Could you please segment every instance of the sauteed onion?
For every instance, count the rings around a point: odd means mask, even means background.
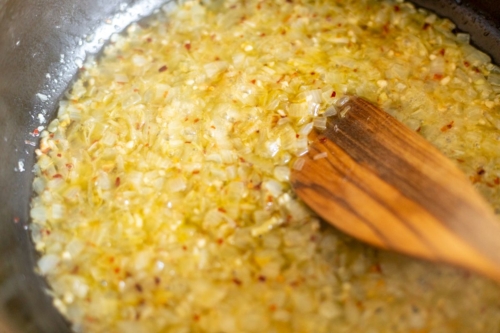
[[[75,332],[477,332],[496,331],[500,325],[500,289],[490,282],[456,269],[441,267],[366,247],[324,225],[294,195],[287,183],[291,168],[301,169],[301,156],[308,151],[308,132],[325,127],[325,116],[335,114],[344,94],[357,94],[375,102],[435,144],[470,176],[494,207],[499,208],[500,71],[485,54],[470,46],[468,34],[453,34],[454,24],[402,1],[281,1],[233,1],[206,3],[191,1],[168,7],[149,22],[131,25],[125,35],[115,35],[99,59],[88,59],[59,110],[58,116],[41,135],[31,213],[33,238],[41,255],[37,268],[50,282],[54,303],[72,323]]]

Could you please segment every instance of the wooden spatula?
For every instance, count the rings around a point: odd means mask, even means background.
[[[434,147],[419,135],[376,106],[359,97],[351,97],[341,108],[338,114],[328,119],[327,129],[321,133],[312,133],[309,138],[312,142],[308,154],[302,157],[305,163],[301,169],[292,171],[291,182],[298,196],[325,220],[351,236],[379,247],[438,262],[445,262],[473,270],[500,281],[500,224],[490,207],[475,190],[463,173]]]

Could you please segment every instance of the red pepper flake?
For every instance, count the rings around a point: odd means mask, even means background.
[[[152,38],[150,37],[149,37],[145,40],[150,43],[152,42]]]
[[[300,134],[296,134],[296,138],[299,138],[300,136]]]
[[[195,321],[199,321],[200,320],[200,316],[198,314],[194,314],[193,316],[193,320]]]
[[[336,96],[336,91],[333,91],[331,94],[331,98],[337,97]]]
[[[465,161],[466,160],[460,159],[455,159],[460,163],[464,163]]]
[[[69,164],[64,165],[69,169],[72,169],[73,167],[73,165],[68,163]]]
[[[160,67],[158,71],[161,72],[163,72],[167,70],[169,68],[165,65],[161,67]]]
[[[212,129],[216,129],[216,127],[212,125],[211,127]]]
[[[484,168],[480,167],[477,171],[478,172],[476,172],[478,176],[480,176],[484,175],[486,171],[485,172]]]
[[[187,49],[186,50],[190,51],[191,49],[191,43],[187,43],[183,46]]]
[[[55,174],[55,176],[54,174],[52,178],[62,178],[64,177],[60,174]]]
[[[262,33],[261,32],[260,37],[264,37],[267,35],[264,33]]]
[[[219,207],[218,210],[219,212],[226,213],[227,212],[223,207]]]
[[[160,278],[155,276],[154,279],[156,285],[159,285],[161,283],[161,279]]]
[[[143,292],[143,290],[142,286],[138,283],[136,283],[134,287],[135,287],[135,289],[139,292]]]
[[[34,136],[40,135],[39,134],[39,130],[36,128],[35,128],[32,133]]]
[[[200,172],[200,170],[194,170],[193,169],[192,174],[199,174]]]
[[[312,235],[310,238],[311,243],[312,242],[315,242],[317,238],[316,235]]]
[[[255,78],[254,80],[253,78],[251,81],[252,84],[255,84],[256,82]]]
[[[464,66],[466,67],[470,67],[470,63],[468,61],[464,61]]]
[[[242,281],[236,278],[233,278],[232,280],[235,284],[239,286],[242,285]]]
[[[451,121],[450,123],[442,127],[441,130],[443,132],[445,132],[452,128],[454,124],[454,121]]]
[[[439,53],[442,57],[443,56],[445,55],[445,49],[444,48],[440,50]]]
[[[395,12],[399,12],[400,10],[400,8],[397,4],[395,7],[394,5],[394,10]]]
[[[245,163],[246,161],[243,157],[239,157],[240,162]]]
[[[313,71],[309,73],[311,74],[309,75],[313,75],[317,74]]]
[[[184,245],[183,244],[182,248],[185,252],[187,249],[188,248]]]
[[[443,79],[444,76],[441,74],[434,74],[433,79],[437,81],[441,81],[439,80]]]
[[[269,307],[269,309],[272,313],[273,312],[277,310],[277,306],[275,304],[271,304]]]
[[[119,269],[118,267],[114,269],[115,274],[119,274],[120,272],[120,267]]]
[[[14,223],[17,223],[15,224],[19,223],[20,219],[19,217],[14,217]]]
[[[221,238],[217,239],[217,241],[218,245],[222,245],[224,242],[225,241]]]
[[[89,322],[97,322],[97,319],[93,317],[89,316],[85,316],[85,320]]]
[[[120,186],[121,182],[121,181],[120,177],[116,177],[115,181],[115,185],[116,187]]]
[[[63,156],[59,153],[58,152],[57,157],[61,157]]]
[[[424,24],[422,29],[425,30],[427,30],[430,26],[430,24],[428,23],[426,23]]]
[[[376,273],[382,273],[382,269],[379,263],[377,263],[375,264],[370,267],[370,271]]]
[[[198,118],[194,119],[193,123],[194,122],[195,123],[199,122],[199,120],[201,119]]]
[[[262,282],[266,282],[266,277],[262,275],[261,274],[258,278],[259,281]]]
[[[417,133],[420,133],[421,129],[421,126],[419,126],[416,130]]]
[[[496,177],[493,182],[494,182],[495,185],[500,185],[500,178],[498,177]]]
[[[286,31],[284,30],[282,30],[281,33],[281,35],[286,35]]]
[[[383,29],[384,33],[388,34],[389,32],[389,25],[387,22],[383,27]]]
[[[319,138],[319,140],[321,143],[325,143],[327,140],[328,139],[324,136],[323,136]]]
[[[113,263],[115,259],[114,257],[110,257],[109,260],[110,263]]]

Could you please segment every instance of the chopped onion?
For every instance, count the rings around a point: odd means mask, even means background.
[[[184,191],[187,187],[186,181],[185,181],[183,177],[179,177],[171,179],[168,182],[168,187],[169,191],[173,192],[177,192]]]
[[[288,181],[290,176],[290,170],[288,167],[284,166],[279,166],[275,167],[273,172],[274,178],[275,176],[277,180],[283,182]]]
[[[470,42],[470,35],[466,33],[457,33],[456,37],[458,42],[465,44],[469,44]]]
[[[316,117],[318,118],[314,118],[313,125],[316,128],[320,130],[324,130],[326,129],[327,119],[326,117]]]
[[[303,167],[305,163],[305,160],[300,158],[296,159],[292,167],[293,169],[298,171],[302,170]]]
[[[314,155],[313,159],[316,160],[322,159],[327,157],[328,155],[328,153],[327,152],[324,152]]]
[[[128,76],[124,74],[115,74],[114,79],[115,77],[115,81],[121,83],[125,83],[129,82]]]
[[[45,274],[46,274],[53,271],[59,263],[60,260],[58,256],[54,254],[47,254],[40,258],[38,262],[38,267],[40,271],[40,273]]]

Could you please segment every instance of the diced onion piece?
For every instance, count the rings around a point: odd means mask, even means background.
[[[40,271],[41,274],[46,274],[53,271],[58,264],[60,260],[58,255],[53,254],[47,254],[45,255],[39,259],[38,263],[38,267]]]
[[[470,42],[470,35],[467,33],[457,33],[456,36],[458,42],[465,44],[469,44]]]
[[[266,190],[270,192],[273,197],[277,197],[280,196],[283,191],[283,187],[281,183],[275,180],[271,179],[264,182],[263,186]]]
[[[324,117],[328,117],[337,115],[337,110],[335,106],[331,105],[326,109],[326,110],[324,114],[323,113]]]
[[[125,83],[129,82],[128,76],[124,74],[115,74],[115,76],[114,77],[116,82],[121,83]]]
[[[275,176],[277,180],[283,182],[288,181],[290,176],[290,168],[289,168],[285,166],[279,166],[275,167],[273,172],[274,178]]]
[[[327,119],[326,117],[316,117],[318,118],[314,118],[313,125],[316,128],[320,130],[324,130],[326,129]]]
[[[257,236],[261,236],[267,233],[273,229],[275,227],[281,224],[282,223],[278,218],[274,217],[273,217],[268,220],[257,226],[252,228],[251,231],[252,236],[256,237]]]
[[[187,188],[187,184],[184,178],[182,177],[179,177],[171,179],[168,182],[168,187],[169,191],[174,192],[178,192],[183,191]]]
[[[292,167],[293,169],[298,171],[302,170],[303,167],[305,163],[305,160],[302,158],[297,158]]]
[[[288,108],[287,113],[290,117],[301,118],[309,115],[308,103],[291,103]]]
[[[327,152],[324,152],[314,155],[313,159],[316,160],[322,159],[327,157],[328,155],[328,153]]]
[[[211,78],[217,75],[223,71],[228,67],[228,63],[224,61],[215,61],[204,65],[205,72],[208,78]]]
[[[346,95],[347,96],[343,96],[337,101],[336,106],[340,108],[342,108],[350,99],[350,97]]]

